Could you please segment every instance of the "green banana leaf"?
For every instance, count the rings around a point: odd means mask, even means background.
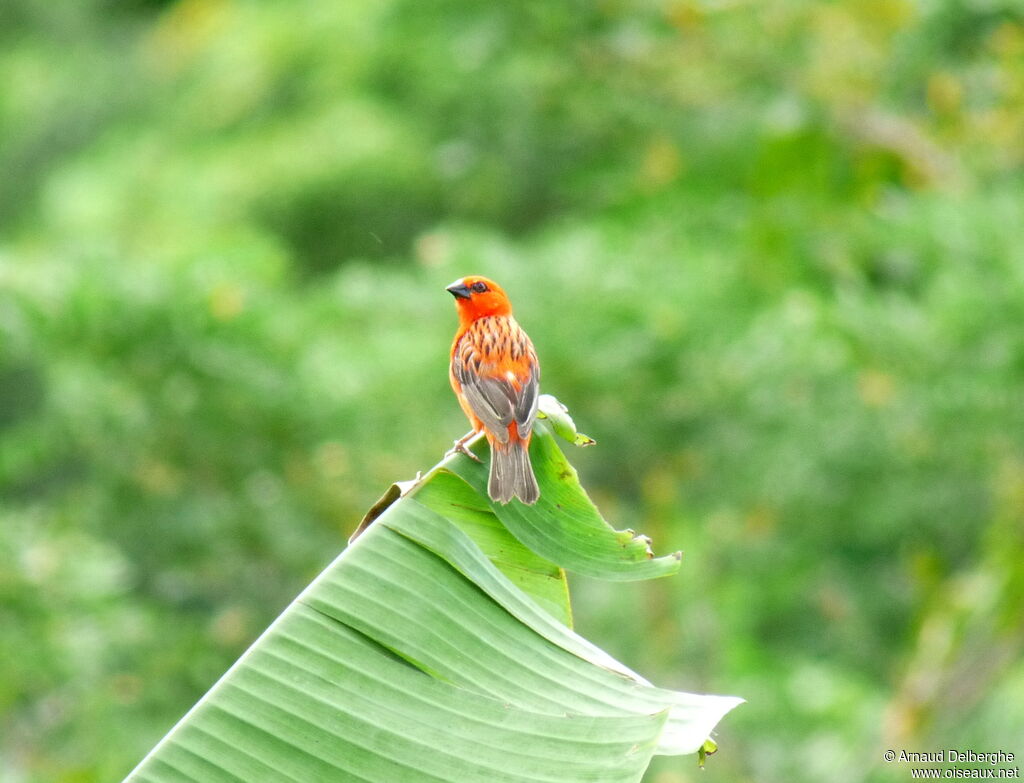
[[[510,781],[639,781],[652,755],[700,752],[716,723],[741,699],[687,694],[657,688],[572,631],[564,567],[611,579],[644,578],[674,572],[679,557],[653,558],[644,538],[613,530],[597,513],[547,428],[539,422],[530,452],[541,489],[541,501],[534,506],[492,504],[485,494],[486,468],[461,455],[449,457],[421,478],[392,487],[370,512],[350,546],[303,592],[126,779],[132,781],[364,781],[368,783]],[[474,444],[486,457],[486,444]]]
[[[543,423],[537,423],[538,437],[531,439],[530,454],[540,489],[540,499],[531,507],[517,502],[504,505],[490,501],[487,494],[488,461],[474,462],[467,458],[454,461],[449,469],[463,479],[478,495],[506,529],[533,552],[567,569],[586,576],[619,581],[645,579],[675,574],[680,566],[681,553],[655,558],[652,554],[649,540],[631,530],[615,531],[601,516],[578,482],[578,476]],[[477,439],[476,447],[486,449],[486,440]]]

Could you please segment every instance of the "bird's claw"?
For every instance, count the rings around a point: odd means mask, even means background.
[[[453,456],[457,454],[462,454],[479,463],[482,463],[482,460],[466,446],[466,439],[461,439],[454,441],[453,447],[446,452],[445,457]]]

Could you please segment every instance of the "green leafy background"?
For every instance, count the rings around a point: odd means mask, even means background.
[[[499,278],[540,351],[545,383],[598,445],[570,456],[607,519],[651,536],[658,554],[684,550],[679,576],[630,584],[573,577],[577,630],[657,684],[686,691],[742,694],[748,701],[719,727],[719,751],[700,774],[691,757],[655,760],[650,782],[906,780],[907,768],[881,762],[885,748],[1010,750],[1024,756],[1024,329],[1024,14],[1009,0],[781,2],[314,2],[10,0],[0,7],[0,689],[0,781],[119,780],[336,553],[359,518],[389,484],[433,464],[466,424],[447,387],[446,358],[455,318],[444,284],[471,271]]]

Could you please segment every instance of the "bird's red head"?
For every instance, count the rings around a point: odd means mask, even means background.
[[[503,289],[491,280],[480,276],[468,276],[455,281],[445,289],[455,297],[460,322],[467,324],[485,316],[508,315],[512,312],[511,305]]]

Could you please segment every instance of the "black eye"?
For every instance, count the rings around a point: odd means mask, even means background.
[[[478,293],[482,293],[488,291],[488,286],[484,283],[479,281],[474,283],[470,286],[472,291]]]

